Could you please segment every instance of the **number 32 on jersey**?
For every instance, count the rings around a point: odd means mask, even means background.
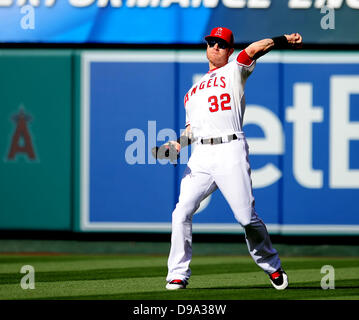
[[[227,110],[231,110],[230,101],[230,96],[228,93],[224,93],[219,96],[219,99],[218,97],[214,95],[209,97],[208,100],[209,104],[210,104],[209,108],[210,112],[216,112],[220,109],[223,111]]]

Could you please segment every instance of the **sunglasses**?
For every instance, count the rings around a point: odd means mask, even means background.
[[[216,39],[209,39],[207,42],[207,43],[209,46],[210,47],[214,47],[216,43],[218,43],[218,47],[221,49],[225,49],[229,47],[228,43],[222,40]]]

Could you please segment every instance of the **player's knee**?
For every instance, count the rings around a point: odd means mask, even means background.
[[[174,211],[172,215],[172,223],[177,224],[179,224],[188,223],[192,221],[192,216],[188,214],[186,214],[176,211]]]
[[[173,211],[172,216],[172,221],[176,223],[183,223],[192,221],[193,214],[195,210],[194,210],[193,206],[184,204],[183,203],[179,203],[176,205],[176,209]]]
[[[253,207],[248,207],[250,208],[241,209],[234,213],[236,220],[240,223],[242,227],[245,227],[251,224],[252,218],[254,214],[254,212]]]
[[[246,226],[250,225],[250,219],[242,218],[236,218],[236,219],[238,222],[239,224],[240,222],[241,226],[245,228]]]

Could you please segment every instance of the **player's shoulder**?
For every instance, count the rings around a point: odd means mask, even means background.
[[[230,69],[236,69],[236,70],[244,68],[253,68],[255,64],[255,60],[250,58],[243,48],[239,53],[234,54],[232,59],[228,62],[226,66],[223,67],[223,70]]]
[[[244,49],[240,51],[234,60],[235,63],[239,66],[247,68],[253,67],[255,64],[255,59],[253,59],[249,56],[245,50],[246,49]]]
[[[202,82],[206,81],[207,76],[208,78],[208,73],[203,73],[205,74],[196,74],[191,87],[189,90],[190,91],[194,88],[199,86]]]

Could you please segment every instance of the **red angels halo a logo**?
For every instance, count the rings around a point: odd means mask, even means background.
[[[215,34],[215,36],[221,36],[222,34],[223,29],[222,28],[218,28]]]
[[[31,160],[35,160],[36,158],[33,146],[31,135],[28,129],[28,124],[32,119],[31,115],[25,114],[23,107],[20,107],[20,111],[11,118],[16,124],[16,128],[14,133],[12,137],[10,149],[7,158],[9,160],[14,160],[17,154],[21,153],[26,155]]]

